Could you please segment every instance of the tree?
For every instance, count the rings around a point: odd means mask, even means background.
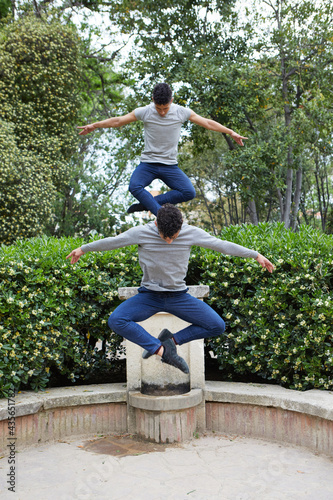
[[[80,106],[79,94],[76,90],[78,77],[78,45],[77,36],[74,31],[55,22],[40,21],[34,17],[27,16],[6,26],[2,33],[0,63],[0,117],[5,133],[17,154],[15,163],[12,156],[8,156],[8,149],[3,143],[2,152],[6,173],[2,180],[1,191],[3,217],[0,222],[1,228],[0,233],[3,242],[9,243],[18,238],[39,235],[50,217],[50,211],[57,191],[65,185],[70,175],[69,161],[77,146],[77,136],[74,127]],[[14,178],[22,188],[21,193],[25,193],[24,205],[26,209],[22,212],[22,196],[11,198],[11,209],[9,213],[6,201],[11,196]],[[32,209],[36,214],[31,218]],[[9,225],[13,230],[8,232]],[[26,208],[31,204],[31,209]]]
[[[276,186],[279,199],[281,219],[287,227],[296,228],[297,219],[302,187],[303,163],[301,159],[304,149],[305,142],[302,136],[304,127],[313,113],[313,99],[317,105],[324,94],[329,102],[332,53],[333,30],[332,25],[332,4],[325,0],[318,2],[299,2],[295,0],[267,0],[259,3],[260,11],[255,17],[256,35],[260,40],[254,46],[257,51],[256,60],[259,60],[260,70],[269,75],[274,97],[271,101],[277,120],[283,123],[284,160],[285,182],[283,187]],[[311,126],[319,131],[328,124],[313,121]],[[263,13],[262,5],[269,6]],[[268,29],[262,29],[265,23]]]
[[[128,66],[134,68],[141,83],[135,88],[137,95],[145,94],[154,81],[162,79],[175,84],[177,103],[189,105],[196,111],[250,136],[253,147],[247,156],[226,137],[231,156],[237,164],[238,154],[243,162],[245,175],[234,176],[232,183],[244,202],[247,198],[247,210],[253,223],[259,219],[257,207],[266,203],[266,212],[277,213],[270,200],[277,202],[281,220],[296,229],[301,192],[305,150],[311,149],[303,129],[312,119],[312,126],[318,130],[323,129],[323,122],[317,122],[311,104],[312,99],[318,105],[324,95],[327,108],[330,101],[330,71],[332,59],[332,6],[327,0],[315,3],[292,0],[257,1],[258,11],[250,24],[250,9],[247,10],[247,21],[241,26],[233,9],[233,2],[210,2],[185,0],[178,2],[141,1],[129,2],[119,0],[109,5],[111,16],[124,32],[135,36],[135,46],[128,60]],[[188,139],[193,143],[192,154],[193,159],[211,144],[209,136],[196,127],[190,127]],[[265,185],[267,178],[274,182],[275,193],[272,198],[272,188],[265,191],[263,185],[260,190],[264,197],[259,198],[258,183],[262,182],[262,176],[258,177],[257,161],[264,168],[263,157],[266,161]],[[244,178],[249,183],[244,187]]]
[[[112,214],[125,211],[113,193],[126,178],[127,162],[122,158],[115,156],[106,139],[107,134],[97,133],[86,138],[79,138],[76,126],[85,122],[101,120],[114,114],[118,104],[122,99],[122,89],[127,83],[122,74],[116,72],[113,68],[114,61],[118,55],[119,48],[115,48],[111,54],[105,50],[106,43],[102,43],[100,48],[93,46],[93,39],[101,35],[101,26],[90,26],[85,15],[81,15],[77,28],[73,25],[73,13],[85,12],[83,3],[65,1],[61,2],[50,0],[36,0],[32,2],[24,0],[19,0],[15,3],[15,17],[21,22],[38,26],[55,25],[67,32],[76,33],[75,41],[76,49],[76,66],[72,72],[74,79],[69,79],[68,99],[75,102],[75,112],[72,116],[71,129],[64,132],[72,142],[65,159],[66,175],[61,175],[61,182],[55,182],[56,191],[52,198],[53,208],[51,216],[44,225],[46,233],[59,236],[76,234],[85,235],[92,231],[105,232],[109,234],[118,223]],[[57,136],[56,126],[52,131],[52,123],[47,132],[49,136],[48,141],[55,140],[53,133]],[[35,126],[35,122],[27,125],[26,130],[30,133]],[[56,82],[54,75],[49,74],[50,81]],[[86,2],[88,8],[93,8],[93,3]],[[44,68],[41,73],[47,74],[48,68]],[[36,110],[35,103],[32,99],[31,106]],[[30,80],[30,87],[34,88],[34,82]],[[109,156],[103,155],[109,148]],[[60,139],[63,144],[66,137]],[[41,83],[36,80],[36,87]]]
[[[27,150],[20,150],[17,145],[14,125],[0,121],[0,223],[1,243],[10,244],[17,239],[21,239],[42,234],[44,227],[44,222],[51,216],[53,207],[52,202],[55,195],[55,188],[51,181],[47,166],[33,153]]]

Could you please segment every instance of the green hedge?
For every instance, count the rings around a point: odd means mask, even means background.
[[[314,387],[331,390],[333,383],[333,348],[332,344],[333,322],[332,294],[333,286],[333,260],[332,255],[333,237],[325,235],[305,226],[296,234],[285,230],[282,224],[261,224],[257,226],[241,226],[226,228],[220,237],[258,250],[274,262],[277,268],[272,275],[260,268],[256,261],[226,256],[209,250],[193,247],[187,280],[188,284],[209,284],[211,288],[208,302],[227,321],[226,335],[207,341],[208,348],[215,353],[225,376],[232,380],[240,376],[244,379],[256,375],[263,379],[301,390]],[[112,371],[121,350],[121,339],[107,328],[107,317],[119,303],[117,292],[118,286],[139,286],[141,276],[136,247],[101,253],[90,253],[81,258],[78,264],[72,266],[64,258],[72,249],[81,245],[83,240],[43,238],[22,241],[12,246],[2,246],[0,250],[0,393],[5,396],[9,387],[38,389],[47,387],[53,376],[60,374],[73,382],[89,380],[93,374],[105,370]],[[97,338],[107,343],[108,349],[102,349],[95,346]]]
[[[108,316],[119,303],[117,291],[119,286],[134,286],[139,283],[140,270],[135,248],[102,253],[90,253],[83,257],[78,264],[72,266],[65,258],[70,251],[82,244],[84,240],[76,239],[37,238],[18,242],[15,246],[1,246],[0,256],[0,391],[3,396],[12,383],[18,389],[24,387],[38,389],[47,387],[52,376],[62,377],[74,382],[88,380],[95,373],[102,370],[111,372],[122,349],[120,344],[123,339],[111,332],[107,325]],[[104,349],[95,347],[97,339],[104,341]]]
[[[274,381],[289,388],[301,390],[313,388],[333,389],[333,237],[321,233],[307,226],[302,226],[297,234],[286,230],[282,224],[261,224],[257,227],[253,226],[229,227],[222,232],[221,238],[255,249],[274,262],[276,269],[271,275],[254,261],[224,256],[200,248],[194,252],[189,272],[192,282],[201,282],[210,285],[210,296],[208,302],[226,321],[227,340],[223,337],[210,340],[208,346],[217,357],[221,369],[231,381],[241,375],[244,380],[254,374],[267,381]]]

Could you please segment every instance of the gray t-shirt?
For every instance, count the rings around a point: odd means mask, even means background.
[[[105,251],[138,244],[139,261],[143,274],[141,285],[152,291],[180,291],[186,289],[185,279],[187,272],[191,248],[194,245],[212,249],[225,254],[248,258],[256,258],[259,253],[239,245],[213,237],[201,229],[184,223],[177,238],[170,245],[160,237],[154,221],[145,225],[134,227],[115,237],[110,237],[86,244],[81,247],[84,253],[91,251]]]
[[[177,164],[178,143],[182,124],[190,118],[191,110],[187,108],[172,103],[168,112],[164,117],[160,116],[156,110],[154,102],[149,105],[133,110],[137,119],[143,121],[144,127],[144,139],[145,145],[144,150],[140,158],[142,162],[151,163],[160,163],[168,165],[173,165]]]

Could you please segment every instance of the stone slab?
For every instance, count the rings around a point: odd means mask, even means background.
[[[34,414],[46,409],[63,407],[78,406],[101,403],[123,402],[127,402],[126,388],[126,384],[122,383],[114,384],[97,384],[81,386],[55,388],[51,388],[46,391],[40,391],[36,392],[28,391],[22,391],[15,395],[15,417]],[[0,420],[7,420],[8,416],[8,402],[5,398],[0,400]]]
[[[189,392],[184,394],[171,396],[156,396],[144,395],[139,392],[129,392],[129,401],[130,405],[136,408],[153,411],[170,411],[187,409],[198,405],[202,402],[203,396],[203,391],[200,389],[193,389]]]
[[[205,391],[205,400],[210,401],[230,403],[241,403],[268,407],[270,406],[315,416],[328,420],[333,420],[333,391],[310,390],[302,392],[268,384],[260,384],[227,382],[207,381]]]

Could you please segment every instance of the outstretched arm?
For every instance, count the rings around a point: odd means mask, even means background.
[[[133,110],[132,112],[122,116],[118,117],[113,117],[109,119],[98,122],[91,124],[77,127],[78,129],[82,129],[79,135],[86,135],[91,132],[97,128],[117,128],[135,121],[138,121]]]
[[[79,247],[71,252],[67,257],[66,255],[66,259],[71,258],[70,263],[73,264],[77,262],[84,253],[81,248],[82,247]]]
[[[195,112],[191,111],[191,114],[189,120],[194,123],[207,129],[218,132],[228,134],[236,141],[236,143],[242,146],[244,145],[242,140],[248,138],[242,136],[213,120],[207,119],[196,114]]]
[[[275,267],[269,260],[259,253],[258,254],[256,258],[257,262],[264,268],[266,268],[271,274]]]

